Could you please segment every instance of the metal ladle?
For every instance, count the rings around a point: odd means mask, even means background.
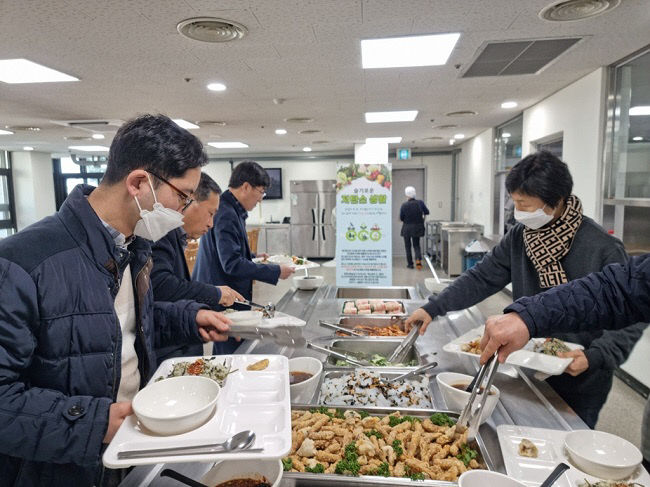
[[[255,433],[249,430],[245,430],[234,435],[226,441],[222,443],[207,444],[192,446],[174,447],[155,449],[122,451],[117,454],[118,459],[130,459],[156,457],[182,455],[222,453],[237,451],[246,451],[248,452],[261,451],[261,449],[250,449],[254,442],[256,437]]]

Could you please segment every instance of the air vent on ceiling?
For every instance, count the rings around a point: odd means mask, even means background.
[[[612,10],[620,4],[620,0],[562,0],[546,7],[539,13],[539,17],[545,20],[557,22],[584,20]]]
[[[197,121],[196,124],[203,127],[210,127],[208,126],[217,127],[223,127],[227,125],[228,124],[224,121]]]
[[[445,116],[450,117],[458,117],[469,116],[473,116],[478,114],[478,112],[471,110],[461,110],[459,111],[455,111],[446,113]]]
[[[284,119],[285,122],[292,123],[310,123],[314,121],[312,118],[306,117],[291,117],[293,118],[288,118]]]
[[[499,76],[531,74],[537,73],[548,64],[582,39],[578,38],[562,38],[497,42],[488,42],[471,65],[461,77]]]
[[[124,122],[120,120],[53,120],[52,123],[63,126],[92,132],[115,132]]]
[[[190,39],[204,42],[217,43],[221,43],[238,40],[242,38],[248,33],[248,29],[243,25],[236,22],[218,18],[208,17],[200,17],[196,18],[192,18],[182,21],[177,25],[177,29],[180,34]]]
[[[437,136],[432,136],[430,137],[426,137],[422,139],[425,140],[432,141],[443,140],[443,137]]]
[[[302,130],[298,132],[299,134],[303,135],[307,135],[319,133],[321,132],[321,130],[315,129],[309,129],[305,130]]]
[[[64,138],[65,140],[74,141],[91,141],[93,140],[92,137],[88,136],[65,136]]]
[[[326,144],[330,143],[330,141],[324,140],[315,140],[317,141],[312,141],[311,145],[317,145]]]
[[[433,127],[433,128],[437,130],[441,130],[457,128],[458,126],[459,125],[451,124],[448,124],[444,125],[440,125]]]

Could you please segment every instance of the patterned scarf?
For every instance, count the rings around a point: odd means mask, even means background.
[[[582,205],[578,197],[571,194],[567,200],[565,209],[560,217],[550,225],[536,230],[528,228],[524,229],[524,242],[527,255],[534,265],[537,272],[541,288],[550,288],[568,282],[566,274],[559,261],[568,254],[576,233],[582,222]]]

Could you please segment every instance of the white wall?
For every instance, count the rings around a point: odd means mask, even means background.
[[[43,218],[52,214],[56,211],[53,175],[52,158],[50,153],[36,152],[12,152],[12,171],[15,199],[17,226],[18,231]]]
[[[574,180],[574,192],[582,201],[585,214],[601,222],[602,178],[601,158],[603,143],[602,129],[605,113],[604,93],[605,87],[605,68],[600,68],[577,81],[530,108],[524,111],[522,151],[523,156],[533,151],[532,143],[540,139],[559,133],[563,133],[563,160],[568,164]]]
[[[279,200],[265,200],[250,213],[247,223],[251,224],[267,222],[271,217],[276,221],[280,221],[286,216],[290,216],[290,207],[289,196],[290,192],[289,181],[294,180],[308,180],[335,179],[337,159],[316,159],[308,161],[274,162],[261,161],[260,165],[267,168],[281,168],[283,181],[283,198]],[[450,218],[451,196],[451,155],[442,155],[438,156],[416,156],[410,161],[390,161],[397,167],[419,167],[423,165],[427,167],[427,199],[426,203],[430,210],[432,219],[446,219]],[[202,169],[217,181],[223,190],[227,189],[228,181],[230,177],[230,164],[226,162],[211,162]]]
[[[492,227],[493,223],[493,193],[494,189],[493,160],[493,129],[488,129],[460,146],[461,152],[458,158],[458,191],[459,205],[456,220],[484,225],[484,234],[494,234]]]

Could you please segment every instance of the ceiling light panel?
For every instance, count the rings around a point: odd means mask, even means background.
[[[650,106],[636,106],[630,108],[629,113],[630,116],[646,116],[650,115]]]
[[[201,128],[199,126],[193,123],[187,121],[183,119],[173,119],[174,122],[181,127],[185,129],[192,130]]]
[[[400,37],[379,39],[361,40],[362,63],[363,69],[380,68],[424,66],[445,65],[460,36],[460,33]]]
[[[0,135],[13,135],[14,133],[14,132],[7,130],[0,129]]]
[[[109,148],[105,146],[93,145],[78,145],[80,146],[74,145],[76,146],[69,146],[70,151],[71,150],[89,152],[108,152]]]
[[[397,137],[376,137],[366,138],[365,140],[366,144],[373,143],[383,143],[392,144],[399,143],[403,140],[401,136]]]
[[[377,123],[400,122],[409,122],[414,121],[417,116],[418,112],[417,110],[410,110],[406,111],[398,111],[376,112],[365,112],[365,119],[366,123]]]
[[[221,92],[226,90],[227,88],[225,84],[221,83],[210,83],[207,85],[207,89],[211,91]]]
[[[218,149],[230,149],[242,148],[246,148],[250,147],[246,144],[241,142],[236,141],[238,142],[208,142],[208,145]]]
[[[50,82],[59,82],[80,81],[77,78],[25,59],[12,59],[0,60],[0,81],[12,84]]]

